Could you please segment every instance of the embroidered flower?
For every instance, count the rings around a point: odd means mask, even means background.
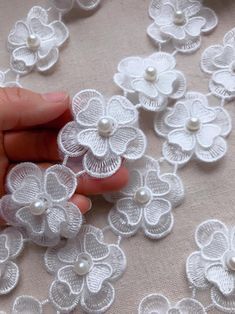
[[[114,79],[115,83],[127,93],[138,92],[140,105],[143,109],[154,111],[158,111],[162,110],[167,106],[168,98],[178,99],[184,95],[186,88],[186,81],[183,74],[175,69],[176,62],[174,57],[170,54],[162,52],[157,52],[148,57],[149,58],[134,57],[125,58],[119,63],[118,68],[119,73],[115,73]]]
[[[31,240],[40,245],[47,246],[51,246],[57,244],[61,236],[68,238],[75,237],[80,228],[82,221],[82,215],[79,209],[72,203],[68,201],[74,193],[77,185],[77,180],[74,173],[71,170],[64,166],[57,165],[49,167],[46,171],[41,170],[39,167],[32,163],[23,163],[14,167],[9,173],[7,179],[7,186],[11,194],[3,197],[1,206],[3,218],[11,224],[25,227]]]
[[[57,10],[58,10],[63,13],[65,13],[71,10],[76,3],[81,9],[89,11],[89,10],[93,10],[98,7],[99,3],[100,5],[100,0],[50,0]]]
[[[172,306],[169,301],[166,297],[160,294],[152,294],[147,296],[140,302],[138,314],[151,314],[155,313],[160,314],[187,314],[191,313],[200,314],[206,314],[206,311],[202,304],[198,301],[194,299],[189,298],[185,298],[178,302],[176,305]]]
[[[8,45],[11,52],[11,66],[13,70],[20,74],[27,74],[35,68],[39,71],[43,72],[49,70],[58,60],[59,56],[59,52],[58,48],[67,40],[69,33],[65,25],[60,21],[56,20],[50,23],[48,21],[48,15],[46,10],[40,7],[36,6],[30,10],[26,19],[17,21],[14,28],[10,33],[8,37]]]
[[[222,158],[225,154],[227,150],[227,144],[224,138],[231,132],[231,121],[227,112],[221,107],[209,107],[206,96],[195,92],[188,92],[185,97],[176,103],[174,107],[156,115],[155,124],[155,130],[159,135],[164,136],[167,140],[163,146],[163,156],[171,163],[184,164],[187,162],[194,156],[201,161],[206,162],[214,162]]]
[[[182,183],[180,179],[177,175],[170,173],[161,174],[159,165],[157,161],[145,155],[142,159],[129,165],[129,182],[127,186],[119,192],[105,195],[105,197],[108,201],[115,202],[115,205],[109,213],[109,223],[113,231],[120,236],[132,236],[141,228],[142,228],[146,236],[155,239],[159,239],[169,234],[173,226],[173,216],[171,210],[182,202],[184,195],[184,191]]]
[[[48,249],[45,255],[45,263],[49,272],[53,274],[57,273],[56,279],[52,284],[50,288],[49,298],[58,311],[71,311],[79,304],[82,310],[88,313],[103,313],[110,307],[114,300],[115,293],[112,282],[118,279],[124,271],[126,263],[124,254],[120,248],[116,245],[104,243],[103,234],[101,230],[89,225],[83,225],[79,233],[75,239],[69,239],[65,245],[61,244],[57,247]]]
[[[43,312],[42,305],[38,300],[31,296],[24,295],[16,298],[16,299],[13,306],[12,314],[21,314],[25,313],[36,314],[42,314]]]
[[[9,227],[4,230],[0,233],[0,295],[8,294],[10,292],[15,288],[18,282],[19,278],[19,271],[18,267],[14,262],[17,256],[22,252],[23,248],[23,237],[21,233],[13,227]]]
[[[201,33],[207,33],[214,29],[218,22],[216,15],[213,10],[203,6],[199,1],[193,0],[187,0],[181,1],[171,0],[167,1],[161,0],[152,0],[149,9],[149,15],[155,22],[149,26],[147,30],[148,35],[158,44],[162,44],[170,41],[174,48],[178,51],[185,53],[193,52],[199,48],[201,43],[200,36]]]
[[[138,112],[132,103],[124,97],[120,96],[113,96],[107,103],[102,95],[94,90],[84,90],[75,95],[72,106],[73,113],[75,121],[67,123],[59,134],[58,143],[62,151],[66,156],[73,157],[84,155],[83,160],[83,164],[84,168],[89,175],[96,177],[105,177],[110,176],[116,172],[121,165],[122,158],[133,160],[140,158],[144,153],[146,146],[146,140],[143,132],[136,127],[138,119]]]
[[[235,96],[235,28],[231,30],[224,36],[223,45],[215,45],[208,48],[203,52],[201,59],[201,66],[203,71],[207,73],[211,74],[211,79],[209,85],[211,92],[215,95],[221,98],[228,100],[232,100]]]
[[[0,86],[1,88],[8,87],[21,87],[21,85],[16,80],[14,81],[8,81],[6,75],[7,72],[1,71],[0,72]]]
[[[187,260],[187,275],[190,282],[197,289],[211,289],[211,298],[214,305],[219,309],[225,312],[234,313],[235,309],[235,235],[234,228],[228,228],[221,222],[217,220],[208,220],[199,225],[195,234],[195,240],[199,249],[198,251],[192,253]]]

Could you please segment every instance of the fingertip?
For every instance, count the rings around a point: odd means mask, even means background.
[[[77,194],[76,194],[71,198],[71,202],[75,204],[80,210],[82,214],[84,214],[88,212],[91,208],[92,207],[92,203],[90,199],[90,198],[87,197],[83,195]]]

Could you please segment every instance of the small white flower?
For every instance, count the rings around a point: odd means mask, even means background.
[[[77,185],[77,180],[74,173],[66,167],[58,165],[50,167],[45,171],[41,170],[39,167],[32,163],[23,163],[14,167],[9,173],[7,179],[7,186],[11,194],[7,195],[2,198],[1,209],[3,218],[10,223],[14,225],[18,225],[26,228],[29,238],[37,244],[45,246],[51,246],[57,244],[62,236],[68,238],[75,237],[80,228],[82,221],[82,215],[79,209],[72,203],[68,201],[74,193]]]
[[[130,93],[137,92],[139,93],[139,98],[140,106],[147,110],[156,111],[164,110],[168,102],[168,98],[178,99],[184,95],[186,87],[186,81],[183,74],[175,69],[176,62],[174,57],[170,54],[162,52],[158,52],[151,55],[147,58],[135,57],[129,57],[124,59],[119,63],[118,68],[119,73],[115,73],[114,79],[115,83],[125,91]]]
[[[213,162],[219,160],[226,154],[227,148],[227,144],[224,138],[231,132],[231,119],[227,112],[221,107],[209,107],[208,104],[207,97],[202,94],[194,92],[188,92],[183,99],[179,100],[174,106],[174,107],[156,115],[155,124],[155,131],[160,135],[167,139],[163,146],[163,155],[170,163],[185,164],[194,156],[201,161],[208,162]]]
[[[151,314],[155,313],[160,314],[184,314],[188,313],[202,314],[206,314],[206,311],[203,305],[198,301],[194,299],[189,298],[185,298],[180,301],[176,304],[172,305],[166,297],[160,294],[152,294],[147,296],[141,301],[141,302],[139,306],[138,314]]]
[[[172,0],[167,1],[161,0],[152,0],[149,9],[149,14],[152,19],[154,19],[154,23],[149,26],[147,32],[150,37],[158,44],[161,44],[170,41],[175,49],[181,52],[187,53],[192,52],[199,48],[201,43],[200,36],[201,33],[206,33],[214,29],[218,22],[214,11],[206,7],[203,7],[199,1],[193,0],[176,1]]]
[[[26,74],[35,68],[39,71],[43,72],[49,70],[58,60],[59,56],[59,52],[58,48],[67,40],[69,34],[66,26],[60,21],[56,20],[49,23],[47,11],[41,7],[35,6],[29,12],[26,20],[20,20],[16,22],[15,26],[10,33],[8,37],[8,45],[11,52],[11,66],[14,71],[20,74]]]
[[[13,262],[20,253],[22,252],[24,243],[22,234],[16,228],[10,227],[0,233],[0,295],[7,294],[13,290],[16,286],[18,282],[19,278],[19,270],[17,265]]]
[[[211,289],[211,298],[216,307],[224,312],[235,313],[235,232],[235,228],[228,228],[221,222],[217,220],[208,220],[199,225],[195,234],[195,240],[198,246],[199,250],[190,255],[187,260],[187,275],[190,282],[196,289]]]
[[[140,158],[144,153],[146,146],[146,140],[143,132],[136,127],[138,119],[138,112],[134,106],[129,100],[122,96],[114,96],[107,102],[101,94],[94,90],[85,90],[80,92],[74,97],[72,107],[75,121],[67,124],[61,131],[59,135],[58,142],[59,146],[64,154],[70,157],[75,157],[83,155],[83,164],[86,171],[89,175],[96,177],[106,177],[115,173],[121,167],[122,158],[133,160]]]
[[[143,229],[146,236],[155,239],[159,239],[169,234],[173,226],[173,216],[171,210],[182,202],[184,195],[184,191],[182,183],[180,179],[177,175],[170,173],[161,174],[159,165],[157,161],[147,156],[129,165],[129,182],[127,186],[119,192],[117,193],[106,194],[105,197],[108,201],[115,202],[115,205],[109,213],[109,223],[113,231],[120,236],[133,236],[139,229]]]
[[[36,314],[42,314],[43,312],[42,306],[40,302],[32,296],[23,295],[18,297],[17,297],[14,303],[12,311],[12,314],[21,314],[25,313]]]
[[[50,0],[57,10],[58,10],[63,13],[65,13],[71,10],[76,3],[81,9],[89,11],[90,10],[94,10],[100,4],[100,0]]]
[[[58,311],[72,311],[78,305],[87,313],[103,313],[110,307],[114,300],[115,293],[112,282],[118,279],[124,272],[126,264],[125,256],[121,249],[116,245],[108,244],[104,243],[103,234],[101,230],[89,225],[84,225],[75,239],[69,239],[65,245],[61,244],[57,247],[48,249],[45,255],[45,263],[49,272],[53,274],[57,274],[56,278],[50,288],[49,298]]]
[[[211,46],[204,51],[201,58],[201,66],[203,71],[207,73],[211,74],[211,79],[209,85],[211,92],[215,95],[226,100],[230,100],[234,99],[235,95],[235,29],[233,29],[224,35],[223,45],[217,45]]]

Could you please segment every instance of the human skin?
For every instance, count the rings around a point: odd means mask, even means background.
[[[70,109],[70,100],[68,94],[63,92],[40,94],[24,89],[15,87],[13,88],[0,88],[0,196],[5,195],[5,179],[8,172],[16,163],[27,161],[32,161],[44,168],[60,162],[57,140],[58,131],[69,121],[72,119]],[[85,174],[80,178],[76,194],[72,197],[71,201],[79,207],[82,213],[86,213],[91,207],[91,202],[88,196],[118,190],[124,186],[128,180],[128,173],[126,168],[121,167],[117,173],[110,177],[105,179],[94,179]],[[0,225],[5,223],[0,220]]]

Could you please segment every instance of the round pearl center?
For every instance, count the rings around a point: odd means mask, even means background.
[[[200,126],[200,122],[199,118],[193,117],[189,119],[186,124],[186,128],[190,131],[195,131],[199,130]]]
[[[27,42],[28,48],[29,48],[33,50],[37,50],[40,46],[40,41],[39,37],[33,34],[32,34],[27,38]]]
[[[74,270],[78,275],[82,276],[88,274],[92,266],[92,260],[90,256],[86,254],[81,254],[78,258],[78,259],[74,264]]]
[[[229,270],[235,271],[235,252],[229,251],[231,252],[228,252],[225,256],[225,263]]]
[[[110,136],[113,130],[113,122],[108,118],[104,117],[100,119],[98,123],[98,131],[101,136]]]
[[[155,67],[154,67],[151,66],[147,67],[145,71],[145,75],[144,76],[147,81],[155,81],[157,77],[157,71]]]
[[[30,212],[34,215],[38,216],[43,214],[47,209],[47,205],[46,201],[38,199],[39,200],[34,201],[30,206]]]
[[[184,15],[183,11],[179,10],[177,10],[174,15],[174,19],[173,21],[175,25],[177,25],[181,26],[185,24],[186,20],[185,13]]]
[[[137,203],[144,204],[148,203],[151,197],[150,191],[147,188],[143,187],[137,190],[135,194],[134,199]]]

